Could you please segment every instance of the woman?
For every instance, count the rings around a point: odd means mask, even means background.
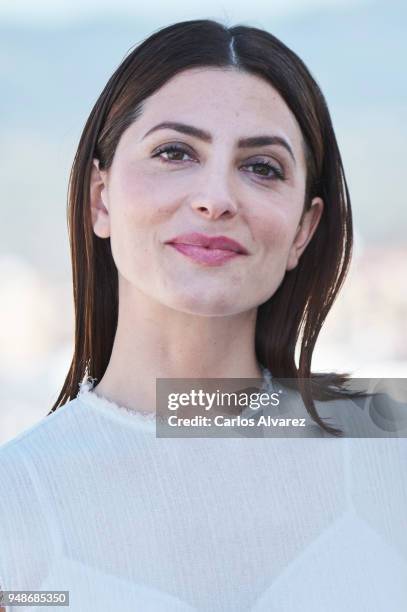
[[[405,610],[407,573],[401,518],[389,503],[401,481],[406,450],[402,440],[356,441],[337,437],[343,430],[324,422],[311,394],[340,397],[345,375],[312,376],[311,359],[319,331],[345,277],[351,253],[352,229],[349,197],[340,156],[324,97],[301,59],[268,32],[244,26],[228,27],[209,19],[176,23],[155,33],[131,52],[112,76],[95,105],[82,134],[70,178],[69,213],[76,321],[74,357],[63,387],[48,417],[1,448],[0,477],[8,497],[0,499],[0,580],[3,589],[68,591],[71,610],[173,610],[326,611]],[[263,378],[266,390],[271,388],[270,375],[297,381],[312,428],[292,439],[192,436],[174,439],[155,436],[156,379],[206,379]]]

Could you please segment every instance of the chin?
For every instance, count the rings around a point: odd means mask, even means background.
[[[239,308],[239,306],[235,300],[231,299],[231,295],[226,298],[224,296],[189,296],[181,295],[166,302],[167,305],[175,310],[193,315],[208,316],[224,316],[236,314],[244,310],[244,307]]]

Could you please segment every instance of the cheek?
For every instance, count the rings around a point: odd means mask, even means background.
[[[154,197],[154,182],[138,171],[129,163],[116,172],[109,186],[109,199],[112,203],[112,211],[113,215],[112,222],[118,225],[128,225],[128,223],[136,222],[144,227],[148,223],[151,218],[151,212],[153,208],[151,202]]]
[[[253,279],[255,278],[257,286],[262,287],[261,303],[265,301],[273,295],[285,277],[290,249],[293,243],[300,213],[295,210],[287,207],[271,206],[267,212],[256,219],[256,223],[252,227],[254,228],[256,241],[260,246],[259,258],[253,275]]]
[[[109,184],[109,210],[111,226],[111,246],[113,258],[120,273],[129,280],[134,273],[134,269],[143,270],[153,250],[159,230],[160,220],[163,214],[159,207],[159,201],[162,205],[162,198],[155,198],[155,192],[152,182],[145,175],[141,178],[134,172],[120,171]]]
[[[286,257],[293,241],[298,222],[297,217],[290,212],[288,207],[270,207],[269,211],[256,220],[256,239],[263,247],[265,254],[271,254],[273,258],[278,259]]]
[[[112,226],[112,236],[120,236],[127,244],[128,240],[134,247],[151,245],[170,211],[170,203],[171,199],[169,191],[161,183],[155,173],[149,172],[143,163],[137,163],[129,161],[127,163],[122,160],[116,167],[109,185],[109,200],[112,204],[111,222]]]

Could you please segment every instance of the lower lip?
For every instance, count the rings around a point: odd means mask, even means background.
[[[221,265],[231,259],[238,257],[243,254],[232,251],[221,249],[211,249],[194,245],[183,244],[179,243],[169,243],[170,246],[197,262],[211,266]]]

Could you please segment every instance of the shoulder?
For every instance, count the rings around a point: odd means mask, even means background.
[[[0,444],[0,465],[4,462],[16,460],[26,451],[55,437],[72,421],[72,417],[78,408],[78,399],[74,398],[61,406],[48,416],[45,415],[33,425],[27,428],[9,440]]]
[[[54,489],[55,474],[59,473],[56,458],[63,448],[64,435],[74,426],[78,406],[75,398],[60,407],[49,416],[45,416],[35,424],[0,446],[0,481],[1,485],[0,504],[0,540],[1,544],[0,565],[0,581],[5,587],[18,589],[29,584],[36,571],[45,570],[46,560],[51,556],[52,540],[49,524],[52,513],[50,502],[50,491]]]
[[[9,512],[14,502],[22,509],[24,498],[33,500],[34,483],[39,473],[46,474],[52,464],[52,458],[53,450],[61,447],[64,437],[75,425],[75,419],[78,420],[77,411],[78,413],[77,399],[74,398],[58,408],[52,414],[43,417],[36,423],[0,445],[0,481],[2,488],[2,495],[0,495],[0,525],[2,516],[1,512],[6,504]]]
[[[402,388],[394,389],[391,384],[392,380],[352,379],[352,391],[363,393],[359,396],[355,395],[325,402],[315,402],[319,414],[324,418],[330,419],[344,431],[346,436],[360,438],[407,438],[407,418],[406,413],[407,401],[407,385],[405,380],[402,384]]]
[[[364,438],[407,438],[407,383],[406,379],[396,381],[383,379],[351,379],[341,395],[333,399],[320,400],[314,397],[314,403],[317,414],[328,424],[341,430],[345,437]],[[304,417],[313,437],[317,432],[299,391],[286,387],[281,385],[280,408],[284,416]]]
[[[21,432],[13,438],[0,445],[0,480],[2,491],[0,498],[0,525],[3,517],[2,512],[10,513],[13,506],[19,514],[34,501],[42,482],[51,481],[53,475],[62,462],[67,463],[75,452],[77,445],[81,443],[79,433],[85,435],[89,428],[84,427],[82,406],[75,397],[61,406],[48,416],[44,416],[35,424]]]

